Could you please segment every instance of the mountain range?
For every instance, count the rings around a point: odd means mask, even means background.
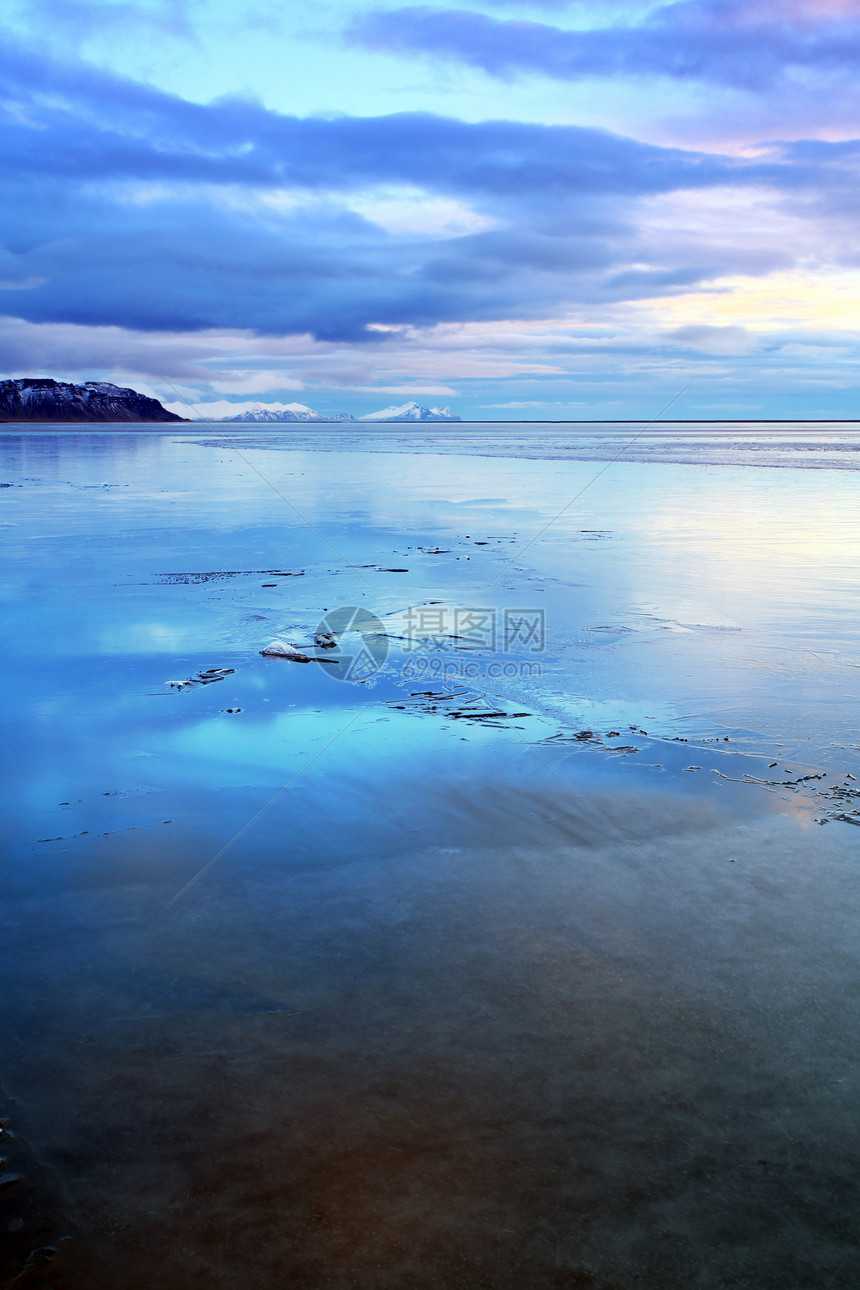
[[[415,402],[408,402],[401,405],[392,406],[377,412],[361,416],[357,419],[362,422],[393,421],[461,421],[460,417],[452,413],[450,408],[441,408],[437,407],[427,408],[419,405]]]
[[[51,422],[182,422],[190,420],[166,409],[158,400],[141,394],[130,388],[117,386],[109,382],[93,381],[77,384],[59,382],[51,378],[22,378],[0,381],[0,420]],[[413,401],[357,417],[349,413],[326,415],[299,403],[257,404],[255,408],[232,417],[220,418],[228,423],[357,423],[398,422],[458,422],[462,419],[448,408],[424,407]]]
[[[233,423],[288,422],[416,422],[461,421],[460,417],[452,413],[449,408],[425,408],[414,401],[393,406],[357,418],[348,413],[325,415],[299,403],[266,405],[258,404],[256,408],[233,417],[223,418],[225,422]]]
[[[266,405],[258,403],[255,408],[232,417],[219,418],[229,423],[312,422],[348,422],[356,420],[351,414],[341,413],[328,416],[299,403],[284,404],[276,403]]]
[[[61,382],[48,378],[25,378],[0,381],[0,420],[59,422],[180,422],[187,420],[164,408],[158,400],[108,382],[87,382],[80,385]]]

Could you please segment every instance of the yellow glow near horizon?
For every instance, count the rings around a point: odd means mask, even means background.
[[[832,272],[797,272],[775,274],[759,279],[738,276],[717,280],[711,288],[670,297],[653,298],[631,305],[632,309],[647,311],[664,326],[699,324],[719,326],[744,326],[751,330],[772,331],[787,328],[815,331],[839,331],[860,330],[860,270]]]

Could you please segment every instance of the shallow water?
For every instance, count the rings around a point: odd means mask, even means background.
[[[5,1169],[23,1178],[0,1194],[5,1276],[20,1286],[363,1286],[850,1286],[858,1281],[855,1117],[857,845],[858,519],[855,426],[652,428],[507,426],[164,430],[3,429],[0,440],[6,688],[3,1003],[10,1040],[0,1067],[10,1138]],[[412,608],[425,635],[368,637],[372,665],[361,684],[338,679],[349,659],[313,646],[319,621],[348,605],[384,617]],[[273,637],[292,641],[328,664],[260,657]],[[234,669],[211,684],[181,685],[209,669]],[[475,638],[451,640],[455,613]]]

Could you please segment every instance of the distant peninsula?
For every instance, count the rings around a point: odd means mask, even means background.
[[[61,382],[48,378],[25,378],[0,381],[0,420],[38,422],[184,422],[188,420],[169,411],[157,400],[141,394],[130,388],[118,387],[110,382],[87,382],[80,385]]]

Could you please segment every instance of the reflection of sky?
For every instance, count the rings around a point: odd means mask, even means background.
[[[24,1158],[19,1260],[55,1241],[57,1285],[113,1284],[186,1285],[189,1254],[234,1285],[334,1282],[377,1289],[418,1250],[417,1284],[490,1284],[555,1284],[584,1266],[655,1267],[661,1286],[689,1284],[690,1246],[722,1283],[800,1284],[814,1266],[833,1281],[851,1233],[833,1239],[834,1204],[853,1168],[856,958],[856,829],[812,824],[819,807],[737,781],[824,766],[860,773],[852,725],[857,709],[857,471],[819,467],[844,455],[844,435],[825,430],[806,470],[775,464],[799,452],[791,435],[763,447],[683,432],[651,449],[688,460],[612,462],[618,431],[551,438],[505,427],[458,453],[442,431],[408,452],[410,429],[243,439],[246,460],[181,428],[161,434],[0,432],[3,694],[3,946],[4,1086],[14,1089],[10,1168]],[[390,670],[363,687],[258,652],[274,636],[306,643],[323,613],[349,603],[384,613],[435,599],[448,606],[544,608],[548,628],[541,676],[474,686],[504,710],[533,714],[486,728],[407,704],[417,686]],[[547,737],[623,730],[629,756]],[[211,685],[172,690],[164,683],[214,668],[235,670]],[[409,659],[409,639],[391,643],[392,664]],[[505,658],[487,647],[468,656],[482,665]],[[587,1225],[589,1249],[565,1243]],[[324,538],[362,568],[349,571]]]
[[[246,453],[310,524],[228,450],[173,436],[4,435],[5,568],[3,646],[7,661],[8,781],[23,813],[85,795],[85,785],[202,789],[205,785],[282,785],[355,715],[357,731],[324,755],[333,775],[359,761],[364,773],[385,775],[407,765],[431,767],[507,745],[516,734],[388,707],[433,680],[414,666],[429,658],[406,641],[391,642],[388,670],[365,687],[338,683],[318,667],[260,658],[259,649],[276,637],[307,647],[324,612],[352,603],[384,615],[435,599],[450,605],[544,610],[546,651],[505,654],[500,646],[437,654],[448,665],[479,668],[446,676],[511,711],[529,711],[522,737],[542,738],[561,730],[643,727],[653,735],[723,735],[766,754],[778,741],[810,763],[851,755],[857,671],[857,520],[853,471],[633,463],[493,457],[493,436],[485,436],[483,457],[424,452],[349,452],[318,431],[324,451],[290,450],[287,437]],[[236,669],[221,683],[179,691],[166,686],[212,666]],[[488,677],[480,668],[511,659],[540,662],[541,675]],[[580,497],[532,546],[522,548],[584,487]],[[185,582],[184,576],[227,570],[236,576]],[[697,437],[698,454],[730,452]],[[324,539],[359,567],[346,569]],[[270,570],[305,574],[278,580]]]

